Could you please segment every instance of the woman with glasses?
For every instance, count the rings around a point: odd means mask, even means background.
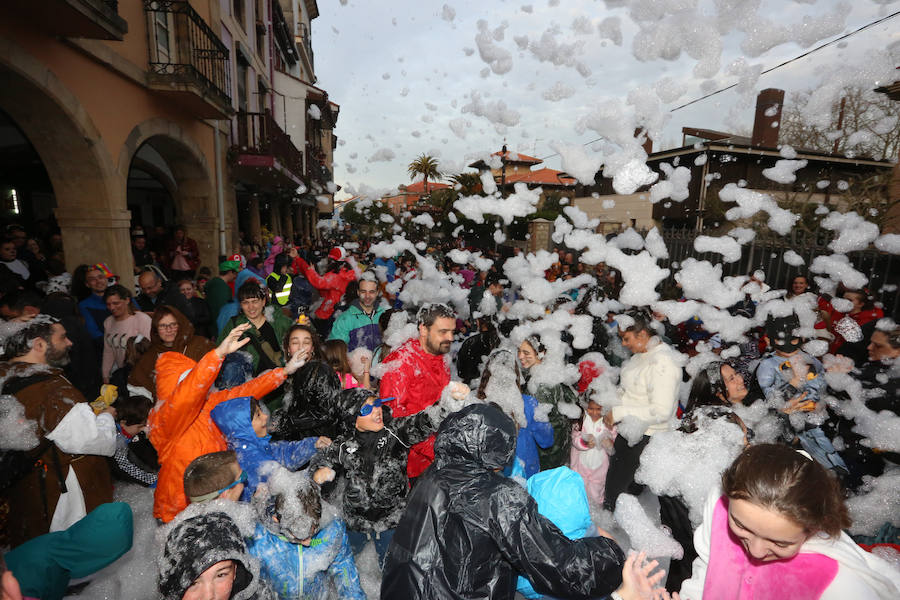
[[[146,388],[156,397],[154,372],[157,359],[163,352],[178,352],[195,361],[199,361],[204,355],[215,347],[211,341],[204,337],[195,334],[193,325],[183,314],[174,307],[163,305],[154,310],[150,331],[150,345],[135,365],[128,379],[129,384]]]

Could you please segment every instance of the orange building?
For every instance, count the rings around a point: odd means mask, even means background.
[[[188,235],[198,241],[202,264],[215,267],[220,255],[237,250],[238,227],[258,231],[261,218],[275,231],[315,234],[318,196],[329,195],[321,168],[313,182],[310,164],[330,166],[337,107],[323,96],[301,100],[304,115],[312,102],[321,114],[313,133],[304,125],[300,141],[284,133],[288,109],[277,123],[275,106],[288,108],[289,102],[279,98],[273,80],[278,71],[314,88],[308,22],[319,14],[314,0],[44,0],[2,4],[0,15],[0,223],[18,222],[39,230],[59,225],[69,271],[79,263],[106,262],[128,282],[132,269],[130,229],[187,225]],[[307,156],[307,136],[318,136],[317,156],[312,163]],[[309,69],[297,67],[306,59]]]

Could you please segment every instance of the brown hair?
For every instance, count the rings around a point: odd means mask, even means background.
[[[289,360],[291,357],[289,350],[289,341],[292,334],[296,331],[305,331],[310,335],[313,346],[312,353],[309,360],[326,360],[323,350],[321,338],[315,328],[304,324],[294,324],[286,332],[282,342],[285,360]]]
[[[851,522],[837,479],[818,463],[787,446],[778,444],[758,444],[746,448],[725,471],[722,476],[722,490],[729,499],[741,499],[776,512],[801,526],[809,535],[822,532],[832,537],[840,535],[841,530],[849,527]]]
[[[232,450],[204,454],[194,459],[185,470],[183,479],[185,494],[188,498],[203,496],[224,488],[236,480],[232,466],[238,464],[236,453]]]
[[[347,344],[342,340],[334,339],[332,340],[327,340],[324,345],[324,352],[325,358],[331,367],[342,375],[352,372],[349,362],[347,350]]]

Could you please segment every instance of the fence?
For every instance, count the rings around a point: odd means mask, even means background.
[[[772,238],[757,238],[742,247],[741,260],[726,264],[719,253],[699,253],[694,248],[694,240],[700,233],[695,230],[663,230],[662,235],[669,253],[669,259],[657,261],[661,267],[671,268],[672,273],[662,286],[674,284],[674,274],[677,270],[673,265],[691,257],[722,265],[724,275],[746,275],[760,268],[766,275],[766,282],[774,288],[786,288],[792,278],[799,274],[807,274],[811,277],[822,274],[808,273],[808,268],[815,256],[832,254],[827,247],[832,235],[830,231],[820,230],[813,232],[793,231],[787,236]],[[900,257],[874,250],[847,253],[852,266],[869,278],[868,288],[877,301],[881,302],[886,316],[890,316],[896,321],[900,321]],[[805,260],[804,265],[792,266],[785,262],[783,256],[787,250],[793,250]]]

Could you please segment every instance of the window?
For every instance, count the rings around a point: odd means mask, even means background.
[[[152,26],[156,44],[155,43],[156,62],[161,63],[172,63],[172,59],[173,50],[171,42],[171,33],[173,29],[172,13],[159,11],[152,13]]]
[[[239,56],[236,62],[237,72],[237,96],[238,110],[244,112],[248,111],[247,86],[247,82],[248,68],[245,62]]]
[[[245,9],[244,4],[245,0],[232,0],[232,14],[234,18],[241,26],[243,29],[245,26]]]

